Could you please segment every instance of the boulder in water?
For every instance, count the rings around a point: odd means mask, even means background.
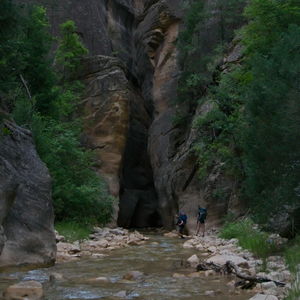
[[[123,279],[128,280],[136,280],[140,278],[144,275],[142,272],[138,271],[131,271],[127,273],[123,276]]]

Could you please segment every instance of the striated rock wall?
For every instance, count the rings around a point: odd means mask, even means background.
[[[81,73],[82,78],[86,86],[85,95],[81,105],[85,128],[83,139],[84,145],[95,153],[97,170],[108,183],[111,194],[119,199],[119,206],[120,210],[118,215],[118,207],[115,208],[115,220],[119,225],[127,227],[145,227],[150,225],[157,226],[159,221],[152,221],[152,216],[157,214],[157,199],[153,183],[152,172],[147,151],[148,129],[151,123],[150,113],[146,109],[144,102],[138,90],[132,85],[128,79],[129,74],[124,64],[117,58],[100,55],[86,59],[83,63],[84,68]]]
[[[235,193],[235,183],[220,173],[218,165],[205,180],[200,182],[197,176],[197,164],[192,149],[197,135],[191,125],[185,128],[174,127],[175,104],[177,83],[180,72],[178,65],[178,51],[176,44],[183,14],[182,0],[95,0],[87,1],[17,0],[23,2],[31,2],[43,4],[47,7],[54,35],[58,34],[58,25],[68,19],[73,19],[78,27],[78,33],[89,50],[91,55],[97,55],[85,61],[81,76],[84,80],[87,88],[82,104],[82,112],[85,119],[85,130],[84,143],[97,154],[97,171],[107,180],[111,193],[119,199],[118,223],[122,226],[131,227],[156,226],[163,225],[167,227],[174,227],[174,214],[183,209],[189,216],[190,229],[195,227],[197,208],[199,204],[207,207],[209,215],[208,221],[214,223],[221,219],[230,208],[239,209],[239,203]],[[210,20],[201,36],[206,43],[202,54],[209,52],[218,39],[217,20]],[[214,198],[211,191],[217,187],[227,190],[226,197]],[[210,110],[209,102],[194,110],[195,115],[206,114]],[[208,5],[215,1],[205,0]]]
[[[145,102],[149,99],[153,106],[153,121],[149,130],[148,150],[150,155],[155,187],[158,196],[160,212],[164,227],[174,227],[174,215],[179,211],[184,211],[189,216],[188,225],[189,229],[193,231],[196,227],[196,218],[198,205],[207,207],[209,216],[208,221],[211,225],[219,222],[229,210],[234,211],[239,211],[241,207],[236,194],[236,183],[220,172],[219,165],[214,168],[205,180],[200,181],[197,175],[198,168],[196,158],[193,152],[193,144],[198,137],[192,125],[194,119],[209,112],[211,108],[210,103],[206,103],[196,108],[190,120],[190,125],[184,128],[175,126],[173,120],[175,113],[175,105],[177,82],[180,72],[178,64],[178,50],[176,46],[176,41],[180,28],[182,16],[182,1],[146,1],[147,5],[143,17],[137,26],[135,36],[137,70],[138,78],[144,94]],[[201,32],[201,39],[208,43],[198,55],[205,55],[213,49],[219,40],[218,35],[219,28],[217,20],[213,18],[207,22],[205,32]],[[229,56],[230,63],[234,62],[233,58],[240,59],[235,48]],[[217,189],[225,191],[223,197],[215,197],[212,192]],[[208,0],[207,4],[209,8],[212,1]],[[186,109],[182,106],[176,109]]]
[[[0,254],[0,267],[12,265],[29,264],[49,264],[54,263],[56,252],[56,246],[54,230],[53,226],[54,218],[51,196],[51,183],[50,176],[46,167],[41,161],[37,155],[31,134],[28,130],[23,129],[10,122],[5,121],[4,132],[1,128],[0,143]]]

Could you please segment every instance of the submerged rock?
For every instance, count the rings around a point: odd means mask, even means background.
[[[143,273],[139,271],[131,271],[127,273],[123,276],[123,279],[128,280],[136,280],[144,276],[144,273]]]
[[[18,299],[23,300],[21,299],[28,300],[38,300],[42,299],[44,292],[43,294],[43,289],[42,284],[36,281],[25,281],[13,285],[8,287],[5,291],[4,294],[4,299],[7,300],[14,300]]]

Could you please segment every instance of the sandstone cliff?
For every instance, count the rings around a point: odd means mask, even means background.
[[[41,265],[54,263],[56,251],[56,246],[54,230],[53,226],[54,216],[51,197],[51,182],[49,173],[46,167],[41,161],[37,155],[31,134],[28,130],[23,129],[6,120],[0,134],[0,267],[12,265],[29,264]]]
[[[85,130],[83,141],[87,147],[95,151],[97,159],[97,171],[107,180],[111,193],[119,199],[118,225],[130,227],[159,226],[173,227],[174,215],[179,210],[184,210],[190,217],[191,228],[193,228],[198,204],[208,206],[210,222],[218,221],[231,208],[239,209],[239,204],[234,192],[235,187],[233,182],[221,174],[216,167],[205,181],[199,182],[197,175],[197,162],[192,150],[196,135],[191,125],[184,128],[173,126],[177,82],[180,72],[178,65],[178,53],[176,42],[180,30],[183,10],[181,0],[121,0],[61,1],[53,3],[49,0],[38,1],[34,0],[22,0],[22,2],[33,2],[43,4],[47,7],[53,33],[57,35],[59,23],[72,18],[78,26],[78,33],[93,56],[84,62],[84,70],[80,76],[86,84],[86,90],[82,105],[82,114],[85,120]],[[212,21],[204,33],[208,44],[215,42],[216,27]],[[217,186],[227,190],[228,197],[216,199],[212,195],[212,188]],[[194,114],[205,114],[209,109],[209,104],[194,109]]]

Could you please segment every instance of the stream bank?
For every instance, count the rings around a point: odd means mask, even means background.
[[[18,282],[35,282],[35,289],[43,292],[45,298],[18,298],[22,299],[36,299],[59,300],[73,299],[77,300],[94,299],[139,299],[164,300],[173,299],[178,297],[191,300],[212,298],[218,300],[231,299],[238,300],[259,299],[283,299],[286,288],[275,289],[272,282],[258,285],[253,289],[243,290],[236,286],[237,278],[232,275],[224,276],[211,270],[196,272],[196,267],[200,261],[212,261],[222,264],[228,259],[232,260],[245,272],[258,274],[263,262],[254,258],[251,254],[236,245],[237,241],[220,239],[212,232],[206,238],[192,237],[181,239],[173,232],[162,235],[157,233],[144,235],[138,232],[130,232],[121,228],[113,229],[104,229],[96,229],[92,236],[93,240],[86,241],[82,243],[74,242],[69,250],[69,259],[64,258],[53,267],[43,269],[8,271],[0,274],[0,290],[4,291],[9,287]],[[289,275],[284,266],[275,256],[268,260],[267,267],[274,270],[281,280],[289,281]],[[62,250],[58,257],[65,255]],[[14,299],[7,296],[1,299]]]

